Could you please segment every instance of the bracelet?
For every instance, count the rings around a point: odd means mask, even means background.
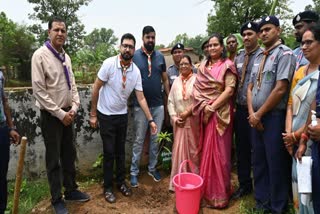
[[[97,117],[97,115],[90,112],[89,115],[91,117]]]
[[[256,116],[256,114],[254,112],[253,115],[254,119],[259,120]]]
[[[295,143],[297,140],[295,134],[295,132],[293,132],[291,133],[294,141]]]
[[[301,136],[301,138],[305,140],[306,141],[310,140],[309,139],[308,135],[304,133],[302,133]]]
[[[148,121],[149,126],[152,122],[156,122],[152,119]]]

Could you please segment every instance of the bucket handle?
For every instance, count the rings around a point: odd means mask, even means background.
[[[191,172],[194,173],[195,173],[195,167],[191,160],[185,159],[187,160],[183,160],[185,161],[181,162],[179,169],[179,177],[178,181],[179,179],[179,184],[178,184],[179,186],[179,190],[181,187],[181,174],[182,168],[184,164],[189,163],[190,169],[191,167]]]

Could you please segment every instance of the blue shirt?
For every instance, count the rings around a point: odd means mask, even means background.
[[[4,112],[4,106],[3,99],[5,98],[4,91],[4,77],[2,72],[0,70],[0,97],[1,95],[0,100],[0,122],[5,122],[6,120],[6,118]]]
[[[277,81],[282,80],[288,80],[289,84],[287,91],[280,101],[274,109],[277,110],[284,110],[286,109],[289,92],[292,79],[296,63],[296,59],[293,54],[291,49],[284,45],[280,45],[275,48],[271,50],[266,60],[262,73],[262,81],[260,90],[257,86],[257,77],[261,60],[263,56],[263,52],[259,53],[255,59],[250,79],[250,82],[254,84],[252,92],[252,104],[254,111],[257,111],[265,102],[274,88]]]
[[[309,62],[305,57],[301,48],[302,47],[297,47],[297,48],[293,50],[293,54],[295,55],[296,59],[296,66],[295,70],[297,70],[302,66],[307,65]]]
[[[249,56],[249,62],[246,69],[244,81],[242,86],[239,84],[237,92],[236,102],[238,105],[247,106],[247,89],[249,84],[251,73],[256,56],[262,52],[262,49],[260,48],[259,47],[256,51],[252,52]],[[240,50],[236,58],[235,59],[235,63],[237,70],[238,73],[239,81],[240,82],[242,75],[242,69],[245,59],[245,50],[243,49],[241,50]]]
[[[135,53],[132,61],[136,64],[140,71],[142,80],[142,85],[145,98],[149,107],[155,107],[163,105],[162,90],[162,73],[166,71],[166,65],[164,57],[159,51],[153,51],[151,58],[151,75],[152,76],[148,77],[149,72],[148,69],[148,56],[144,53],[142,49],[138,49]],[[139,106],[139,105],[135,96],[134,101],[134,106]]]

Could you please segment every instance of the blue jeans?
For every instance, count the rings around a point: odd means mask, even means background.
[[[7,202],[7,175],[9,159],[10,146],[9,135],[8,126],[3,126],[5,127],[0,127],[0,214],[3,214],[6,208]]]
[[[137,176],[139,173],[139,166],[145,138],[148,127],[149,126],[148,121],[143,111],[140,107],[134,107],[134,112],[135,134],[136,132],[135,140],[133,146],[133,153],[131,167],[131,175]],[[154,172],[156,169],[158,148],[158,143],[156,142],[158,134],[161,130],[164,118],[164,106],[150,107],[149,109],[151,114],[157,126],[157,134],[150,136],[149,151],[149,163],[148,168],[149,172]]]

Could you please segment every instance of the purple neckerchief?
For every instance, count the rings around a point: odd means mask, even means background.
[[[59,61],[61,61],[62,65],[63,65],[64,71],[66,78],[69,89],[70,91],[71,89],[70,80],[69,76],[68,69],[65,62],[65,53],[63,53],[63,56],[58,53],[51,45],[50,41],[46,41],[45,43],[46,47],[50,50]]]

